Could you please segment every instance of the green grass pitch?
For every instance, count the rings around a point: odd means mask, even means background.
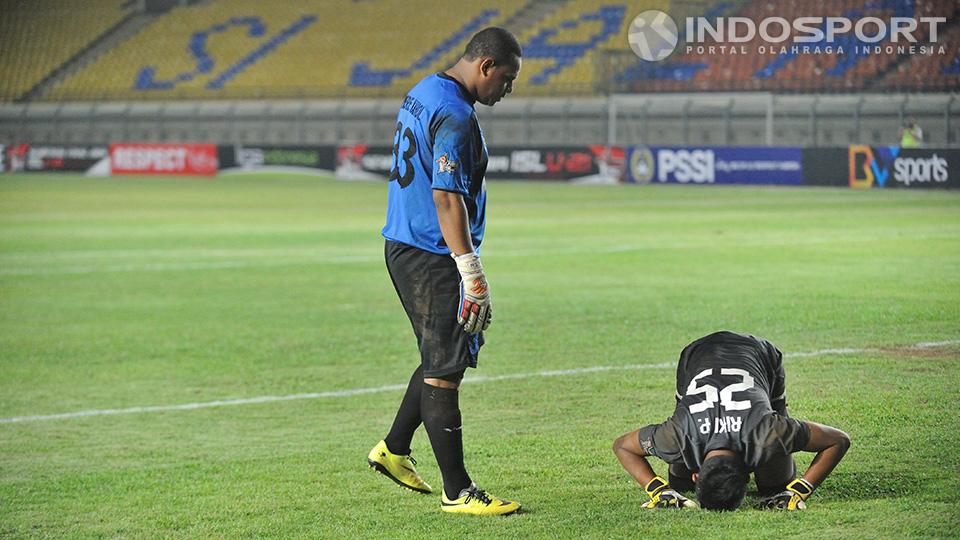
[[[960,193],[885,190],[664,186],[579,186],[490,182],[487,239],[482,248],[496,313],[477,371],[471,370],[462,389],[467,469],[481,486],[525,505],[520,515],[489,519],[441,514],[438,497],[405,492],[366,469],[365,454],[386,433],[417,357],[415,340],[386,274],[379,233],[385,210],[385,185],[295,176],[258,175],[204,179],[34,176],[0,176],[0,537],[23,538],[718,538],[955,537],[960,523]],[[671,414],[674,362],[685,343],[720,328],[767,336],[787,354],[788,396],[793,416],[834,425],[851,434],[852,448],[803,513],[644,512],[642,491],[621,469],[610,449],[615,436]],[[343,393],[259,403],[50,419],[35,416],[339,391]],[[441,479],[422,429],[412,444],[423,476],[437,488]]]

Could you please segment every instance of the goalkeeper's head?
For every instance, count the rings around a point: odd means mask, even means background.
[[[696,491],[699,503],[702,508],[716,511],[733,510],[737,509],[744,500],[749,474],[740,456],[731,452],[707,457],[704,461],[697,476],[696,485]]]
[[[522,48],[514,35],[508,30],[497,27],[489,27],[475,34],[468,43],[461,58],[456,65],[446,72],[459,80],[476,101],[491,107],[512,92],[515,79],[519,76],[522,63]]]

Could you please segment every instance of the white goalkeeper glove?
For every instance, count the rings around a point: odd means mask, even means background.
[[[486,330],[490,325],[492,318],[492,310],[488,285],[479,256],[473,252],[457,256],[451,253],[457,265],[458,270],[461,276],[460,293],[460,299],[458,311],[458,321],[468,333],[473,334]]]

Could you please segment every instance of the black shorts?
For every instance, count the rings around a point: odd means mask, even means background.
[[[454,260],[448,255],[440,255],[398,242],[387,240],[385,244],[385,256],[388,272],[416,335],[421,356],[424,377],[437,378],[463,371],[468,367],[476,368],[479,350],[484,341],[481,333],[473,335],[466,333],[456,319],[460,300],[460,276]]]

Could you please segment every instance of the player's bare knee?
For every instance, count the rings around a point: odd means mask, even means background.
[[[839,443],[841,448],[844,453],[848,450],[851,444],[851,440],[849,435],[846,432],[838,430],[839,434],[840,441]]]
[[[619,451],[623,446],[624,435],[620,435],[622,436],[616,438],[613,442],[612,446],[612,450],[615,454],[619,452]]]
[[[613,442],[612,449],[615,454],[617,454],[621,452],[636,453],[634,450],[631,450],[629,443],[631,436],[635,436],[633,432],[629,433],[626,433],[616,438]]]

